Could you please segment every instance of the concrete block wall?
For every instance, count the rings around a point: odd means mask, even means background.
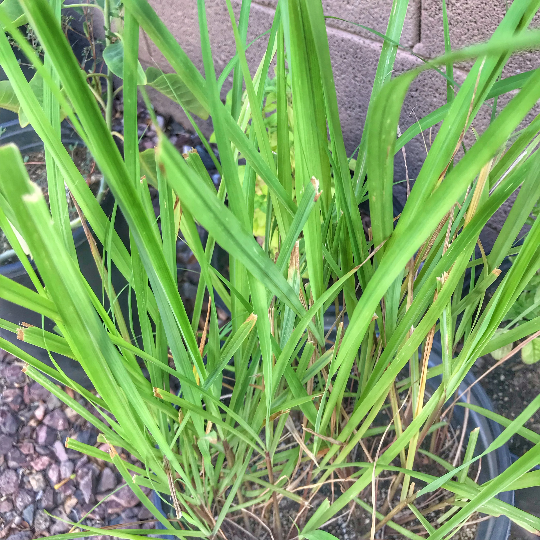
[[[378,60],[383,41],[375,35],[354,25],[329,18],[327,26],[341,119],[347,150],[352,153],[360,141]],[[488,39],[504,16],[508,0],[447,0],[452,47],[460,47]],[[410,0],[401,40],[402,45],[417,54],[427,58],[436,57],[444,51],[442,12],[442,0]],[[203,73],[195,0],[150,0],[151,4],[198,67]],[[405,101],[400,126],[402,132],[429,112],[444,104],[446,97],[446,80],[435,72],[425,72],[413,83]],[[385,33],[393,0],[323,0],[324,14],[355,22]],[[225,0],[206,0],[213,52],[217,73],[222,70],[235,53],[234,42]],[[254,0],[252,5],[248,41],[270,28],[277,0]],[[409,177],[415,178],[423,162],[430,143],[430,134],[426,133],[406,144],[406,155]],[[539,66],[540,54],[527,52],[514,56],[506,69],[505,76],[529,70]],[[148,40],[142,40],[141,59],[143,65],[156,65],[167,71],[168,65]],[[409,52],[399,50],[396,59],[394,75],[415,67],[421,61]],[[156,109],[171,114],[182,123],[187,123],[179,107],[165,98],[154,95]],[[507,204],[492,221],[483,242],[487,247],[491,246],[509,209]],[[248,60],[255,69],[261,59],[266,46],[266,39],[261,39],[248,49]],[[487,105],[474,122],[475,129],[481,132],[489,123],[490,111]],[[400,151],[396,156],[396,181],[405,179],[404,157]],[[464,80],[469,65],[465,63],[455,67],[454,77],[458,83]],[[404,183],[395,189],[399,197],[404,199]],[[203,131],[210,133],[212,124],[208,121],[202,125]],[[232,0],[233,8],[239,13],[241,0]],[[540,18],[536,18],[532,26],[540,26]],[[230,88],[230,82],[224,86],[224,93]]]

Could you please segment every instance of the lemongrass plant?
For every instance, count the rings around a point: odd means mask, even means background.
[[[0,22],[25,52],[45,82],[48,99],[40,104],[22,74],[5,34],[0,32],[0,62],[26,115],[52,158],[51,173],[64,181],[79,206],[91,241],[97,237],[107,254],[95,253],[107,296],[115,298],[108,276],[112,264],[123,274],[137,298],[129,321],[117,309],[107,310],[82,276],[65,223],[51,215],[39,191],[30,183],[16,146],[0,148],[0,223],[32,278],[35,292],[0,276],[0,296],[54,320],[55,332],[1,323],[22,339],[81,363],[96,392],[89,392],[68,378],[59,366],[51,369],[3,339],[0,346],[27,363],[26,372],[96,426],[110,453],[68,439],[69,447],[115,464],[127,483],[170,536],[227,537],[227,527],[242,528],[250,538],[261,524],[277,538],[329,538],[319,529],[355,504],[372,515],[371,538],[383,525],[408,538],[448,539],[476,512],[494,516],[503,514],[529,531],[540,531],[540,520],[495,498],[501,492],[538,484],[538,473],[529,471],[540,462],[539,436],[522,427],[540,406],[538,397],[513,421],[485,412],[505,426],[503,432],[484,453],[475,456],[476,434],[464,439],[465,454],[451,463],[432,453],[438,427],[449,421],[445,405],[479,356],[540,330],[538,318],[494,338],[495,330],[540,264],[540,226],[537,219],[506,276],[497,271],[540,195],[539,117],[521,124],[540,97],[540,70],[500,79],[511,52],[540,45],[540,33],[526,29],[540,5],[540,0],[515,0],[489,42],[458,51],[448,49],[444,56],[390,79],[408,0],[394,0],[353,177],[340,123],[323,10],[320,0],[279,0],[266,51],[252,79],[245,52],[250,1],[244,1],[239,21],[226,0],[238,52],[224,74],[215,73],[204,0],[197,0],[205,76],[199,72],[146,0],[123,0],[124,153],[122,157],[62,31],[58,0],[19,0],[45,54],[43,65],[20,35],[4,7],[0,7]],[[140,172],[136,119],[138,92],[146,98],[137,60],[140,29],[144,31],[170,63],[173,74],[161,80],[187,113],[212,116],[223,180],[217,192],[195,152],[181,156],[160,130],[153,169],[159,191],[160,228],[149,202],[148,177]],[[129,225],[131,245],[124,246],[60,142],[59,111],[63,109],[93,155]],[[442,121],[400,218],[392,216],[393,156],[416,134]],[[423,71],[437,69],[447,81],[448,102],[397,137],[399,116],[409,84]],[[202,266],[195,309],[190,319],[177,289],[175,246],[179,229]],[[496,478],[479,485],[472,473],[476,462],[518,433],[536,444]],[[276,259],[253,238],[255,180],[259,177],[268,187],[266,234],[277,231],[279,253]],[[481,106],[490,98],[519,89],[462,157],[457,153]],[[520,187],[518,195],[490,253],[484,253],[478,238],[489,218]],[[271,62],[276,61],[277,152],[273,152],[262,108]],[[209,264],[216,241],[230,254],[230,281]],[[377,497],[377,479],[394,472],[392,510]],[[331,304],[338,305],[335,343],[328,343],[323,315]],[[452,64],[469,59],[477,59],[460,88],[452,79]],[[433,508],[420,505],[436,491],[445,512],[431,523],[423,516]],[[368,196],[372,236],[365,236],[357,203]],[[420,471],[421,453],[449,470],[439,476]],[[234,70],[230,111],[221,102],[221,86],[230,70]],[[441,335],[442,365],[427,367],[436,331]],[[231,309],[231,324],[219,328],[215,294]],[[170,512],[163,516],[142,487],[170,500]],[[481,265],[483,271],[466,292],[462,290],[465,270]],[[94,416],[61,388],[75,389],[96,408]],[[103,530],[80,523],[71,538],[103,534]],[[411,514],[418,533],[395,521],[398,511]],[[135,531],[108,528],[105,534],[120,538],[141,538]],[[435,391],[426,393],[426,378],[443,375]],[[204,331],[197,329],[205,297],[209,298]],[[280,509],[297,508],[293,522],[281,520]],[[289,131],[294,123],[294,175],[291,169]],[[484,307],[484,291],[499,279],[500,285]],[[120,448],[145,464],[141,469],[124,460]],[[210,233],[205,247],[200,243],[197,222]],[[23,254],[19,237],[29,246],[34,267]],[[287,77],[292,87],[292,119],[289,110]],[[133,319],[138,319],[142,335],[133,335]],[[377,450],[371,455],[365,443],[370,436]],[[180,382],[180,393],[171,392],[171,379]],[[230,396],[222,399],[224,377]]]

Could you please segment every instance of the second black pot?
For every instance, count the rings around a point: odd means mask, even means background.
[[[73,236],[80,268],[89,285],[101,300],[103,293],[101,278],[82,227],[73,231]],[[5,130],[0,139],[0,145],[11,143],[15,143],[21,152],[30,152],[38,150],[44,145],[31,127],[20,128],[17,120],[3,124],[0,128]],[[25,323],[38,327],[42,327],[42,318],[39,314],[7,301],[0,299],[0,318],[18,325]],[[57,354],[52,355],[69,377],[87,388],[91,387],[90,382],[80,364],[74,360]],[[113,266],[111,273],[112,284],[117,295],[119,304],[126,321],[129,320],[129,307],[127,282],[120,272]],[[48,351],[16,339],[16,334],[0,328],[0,336],[16,345],[45,364],[52,366]],[[0,274],[24,286],[34,290],[32,283],[22,264],[18,261],[11,264],[0,266]],[[125,245],[129,247],[129,230],[126,220],[118,209],[115,219],[115,230]],[[66,126],[62,128],[62,140],[65,145],[81,144],[80,140],[72,129]],[[107,216],[111,216],[114,206],[114,198],[110,192],[103,198],[102,207]],[[54,323],[46,318],[44,329],[53,332]],[[137,317],[133,317],[135,334],[139,334],[137,326]],[[103,306],[109,308],[106,297]],[[136,306],[133,294],[132,309]],[[103,247],[98,244],[100,251]]]

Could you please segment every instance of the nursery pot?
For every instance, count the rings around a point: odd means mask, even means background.
[[[489,446],[501,433],[499,424],[470,409],[466,428],[467,436],[474,428],[479,428],[479,435],[476,447],[475,455],[484,452]],[[494,478],[506,470],[512,463],[511,452],[506,444],[482,458],[481,469],[478,482],[482,484]],[[510,534],[511,522],[508,517],[502,515],[498,518],[493,517],[478,524],[476,540],[507,540]],[[468,403],[479,406],[489,411],[493,411],[491,400],[479,383],[470,388],[470,396],[462,395],[476,380],[472,372],[468,372],[457,392],[460,397],[459,402]],[[440,335],[438,332],[435,337],[430,357],[430,365],[436,365],[442,362]],[[455,428],[463,426],[466,408],[460,406],[455,406],[450,424]],[[434,392],[442,381],[442,377],[438,376],[427,380],[426,389],[430,392]],[[514,505],[514,491],[507,491],[499,494],[497,498],[502,501],[511,505]],[[453,396],[446,405],[449,405],[454,398]]]
[[[484,452],[501,433],[499,424],[474,411],[469,409],[466,431],[467,435],[475,429],[479,427],[479,434],[476,446],[475,456]],[[481,469],[478,482],[482,484],[496,477],[508,468],[512,463],[512,456],[506,444],[482,458]],[[511,522],[509,518],[505,516],[492,517],[478,524],[475,540],[508,540],[510,534]],[[459,402],[468,403],[479,406],[489,411],[493,411],[491,400],[479,384],[475,384],[470,390],[469,397],[465,394],[460,397]],[[152,502],[161,513],[166,517],[174,512],[169,497],[157,494],[154,490],[152,494]],[[440,334],[436,333],[430,357],[430,367],[440,364],[442,360]],[[450,423],[455,430],[463,426],[465,419],[465,407],[455,406]],[[332,305],[325,314],[324,319],[325,333],[329,331],[336,318],[335,309]],[[464,379],[458,390],[458,395],[462,394],[477,380],[471,371]],[[426,389],[427,393],[434,393],[442,381],[442,377],[437,376],[427,380]],[[497,498],[510,505],[514,505],[514,491],[507,491],[499,494]],[[394,197],[393,211],[395,216],[399,215],[404,208],[398,199]],[[212,261],[220,271],[224,269],[226,257]],[[174,536],[164,534],[159,537],[169,540],[174,540]],[[162,530],[166,529],[157,521],[156,528]],[[361,209],[369,213],[369,208],[365,204]],[[349,321],[346,315],[343,325],[347,326]],[[335,339],[335,327],[330,337]],[[228,311],[226,307],[220,302],[220,307]],[[470,279],[470,274],[466,276],[467,283]],[[446,405],[454,399],[453,395]]]
[[[502,432],[499,424],[470,409],[466,429],[467,437],[474,428],[479,428],[479,434],[476,447],[475,455],[483,453]],[[506,470],[512,463],[512,456],[507,444],[506,444],[482,458],[481,469],[478,482],[482,484],[496,477]],[[462,382],[457,392],[460,403],[468,403],[479,406],[490,411],[494,411],[490,398],[480,384],[474,384],[476,379],[472,372],[469,372]],[[511,522],[509,518],[505,516],[493,517],[478,524],[475,540],[508,540],[510,534]],[[439,331],[434,338],[429,363],[431,368],[442,363],[441,345]],[[455,406],[450,423],[453,428],[457,429],[464,425],[466,407]],[[426,383],[426,391],[431,394],[435,392],[443,380],[441,376],[436,376],[428,379]],[[329,330],[335,319],[335,313],[334,306],[331,306],[325,314],[325,333]],[[497,498],[510,505],[514,505],[514,491],[507,491],[499,494]],[[454,398],[453,395],[445,405],[449,406]],[[472,384],[468,398],[465,392]],[[348,326],[348,318],[346,317],[344,323]],[[335,328],[331,337],[335,338]]]
[[[493,421],[470,409],[466,429],[467,435],[476,428],[480,428],[476,448],[475,455],[483,453],[501,432],[499,425]],[[481,469],[478,482],[482,484],[499,475],[511,465],[512,461],[511,454],[506,444],[482,458]],[[508,540],[510,534],[511,522],[509,518],[505,516],[493,517],[479,523],[476,534],[476,540]],[[471,388],[469,397],[462,395],[459,402],[468,403],[479,406],[487,410],[493,410],[490,398],[478,383]],[[430,358],[430,367],[442,363],[440,335],[436,333]],[[164,502],[157,493],[152,492],[152,501],[158,510],[166,517],[173,510],[166,496]],[[455,429],[462,428],[465,418],[465,407],[455,406],[450,424]],[[477,380],[470,371],[458,389],[458,396],[463,393]],[[427,380],[426,389],[429,393],[434,393],[442,381],[442,377],[438,376]],[[508,491],[499,494],[498,499],[510,505],[514,505],[514,491]],[[328,331],[336,316],[328,314],[326,318],[325,330]],[[166,535],[160,536],[167,540],[174,540],[174,536]],[[165,529],[158,521],[156,525],[158,529]]]
[[[102,298],[103,294],[101,278],[82,227],[79,227],[72,232],[80,268],[87,281],[98,297]],[[43,148],[43,144],[31,126],[20,128],[18,121],[14,120],[0,125],[0,132],[5,130],[0,137],[0,145],[15,143],[22,153],[39,151]],[[37,313],[7,301],[0,299],[0,317],[15,324],[25,323],[39,327],[42,325],[42,316]],[[57,354],[52,354],[55,360],[69,377],[85,387],[91,387],[90,382],[79,363],[74,360]],[[0,336],[13,343],[39,360],[48,365],[52,366],[48,351],[18,340],[15,334],[6,330],[0,329]],[[35,290],[31,281],[21,262],[17,262],[0,266],[0,273],[5,276],[28,288]],[[128,321],[128,291],[127,282],[118,270],[114,266],[111,273],[112,284],[117,295],[124,316]],[[123,216],[118,209],[115,219],[115,229],[126,246],[129,246],[129,229]],[[81,145],[81,140],[69,126],[63,124],[62,131],[62,140],[65,145]],[[114,199],[110,191],[102,200],[102,207],[107,215],[111,215],[114,205]],[[53,331],[54,323],[50,320],[45,318],[45,330]],[[138,318],[134,318],[135,325]]]

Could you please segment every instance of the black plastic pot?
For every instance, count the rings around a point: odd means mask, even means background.
[[[476,428],[480,428],[475,454],[477,455],[485,451],[490,445],[501,433],[499,424],[470,409],[466,429],[467,435]],[[506,444],[482,458],[481,470],[478,481],[482,484],[496,477],[508,468],[512,463],[512,456]],[[505,516],[491,518],[478,524],[476,540],[508,540],[510,534],[511,522],[509,518]],[[471,388],[468,400],[465,395],[461,397],[460,402],[467,402],[493,412],[493,407],[490,399],[484,390],[478,383]],[[162,500],[156,492],[152,492],[152,502],[165,517],[172,511],[172,507],[167,497]],[[430,366],[441,364],[441,350],[440,335],[436,333],[430,358]],[[452,415],[451,424],[455,430],[464,425],[465,415],[465,407],[456,406]],[[469,372],[458,389],[458,396],[467,390],[476,380],[473,374]],[[331,306],[325,314],[325,333],[329,330],[336,318],[334,306]],[[439,376],[427,380],[426,390],[431,393],[435,392],[443,379]],[[514,491],[508,491],[499,494],[497,499],[514,506]],[[393,216],[399,215],[404,208],[398,199],[394,196]],[[159,535],[163,539],[174,540],[174,536],[166,535]],[[360,208],[365,212],[369,212],[369,207],[365,204]],[[507,270],[509,266],[508,261],[503,262],[503,270]],[[158,522],[155,527],[160,530],[164,530],[163,526]],[[467,287],[470,280],[470,273],[465,280]],[[344,322],[346,327],[349,321],[347,315]],[[226,258],[222,258],[221,265],[225,265]],[[335,339],[335,328],[330,337]],[[223,304],[222,309],[228,309]],[[218,268],[223,267],[218,263]]]
[[[470,409],[466,429],[467,435],[475,428],[480,428],[476,449],[476,455],[485,451],[489,446],[501,433],[499,424]],[[507,444],[483,457],[479,479],[479,485],[494,478],[506,470],[512,463],[512,458]],[[510,534],[511,520],[504,515],[497,518],[493,517],[478,524],[476,540],[507,540]],[[493,407],[490,399],[484,390],[479,384],[475,384],[470,391],[469,403],[479,406],[493,412]],[[441,363],[441,346],[439,334],[436,334],[430,358],[430,364],[436,365]],[[454,428],[463,426],[466,408],[459,406],[455,406],[451,422]],[[460,395],[475,382],[476,378],[470,371],[458,389],[458,395]],[[428,391],[435,392],[442,380],[441,376],[428,379],[426,387]],[[510,505],[514,505],[514,491],[508,491],[499,494],[498,499]],[[460,402],[468,402],[465,395],[461,397]]]
[[[483,453],[501,432],[499,425],[495,422],[486,418],[473,410],[469,410],[469,415],[466,428],[467,435],[476,428],[480,428],[475,455]],[[481,484],[495,478],[510,466],[512,462],[512,457],[507,445],[503,445],[495,451],[482,458],[481,469],[478,482]],[[511,522],[509,518],[505,516],[494,517],[479,523],[476,535],[476,540],[508,540],[510,534]],[[492,411],[493,407],[487,394],[479,384],[475,384],[470,391],[470,397],[462,396],[459,402],[466,402]],[[173,508],[165,496],[165,504],[157,493],[152,492],[152,501],[158,510],[166,517]],[[439,334],[436,334],[430,358],[430,366],[441,364],[441,347]],[[452,427],[456,429],[463,427],[465,417],[465,407],[455,406],[451,422]],[[458,390],[458,395],[462,393],[476,381],[473,373],[468,373]],[[426,388],[429,393],[435,392],[443,379],[439,376],[427,380]],[[498,499],[510,505],[514,505],[514,491],[499,493]],[[161,534],[160,538],[167,540],[174,540],[173,536]],[[165,529],[159,522],[155,525],[160,531]],[[336,319],[328,315],[328,321]],[[326,325],[327,332],[332,323]]]
[[[91,287],[100,299],[103,295],[101,279],[83,230],[80,226],[73,234],[79,264],[82,272]],[[0,129],[6,129],[0,138],[0,145],[15,143],[22,152],[37,151],[44,145],[31,127],[20,128],[18,121],[14,120],[3,124]],[[42,322],[41,315],[0,298],[0,317],[16,324],[27,323],[41,328]],[[60,355],[52,355],[69,377],[85,387],[90,387],[90,382],[78,362]],[[0,336],[16,345],[44,363],[52,365],[47,351],[16,339],[16,334],[0,328]],[[0,274],[26,287],[33,289],[31,281],[23,266],[20,262],[0,266]],[[118,300],[124,316],[128,320],[128,290],[126,281],[120,273],[113,267],[111,274],[112,283],[116,293],[119,294]],[[115,221],[115,229],[126,246],[129,246],[129,229],[121,212],[117,211]],[[80,140],[72,129],[67,126],[62,127],[62,139],[65,145],[72,145],[81,144]],[[110,216],[114,206],[114,199],[110,193],[103,200],[102,207],[106,214]],[[53,331],[53,321],[45,319],[45,330]],[[105,307],[108,308],[105,298]]]

